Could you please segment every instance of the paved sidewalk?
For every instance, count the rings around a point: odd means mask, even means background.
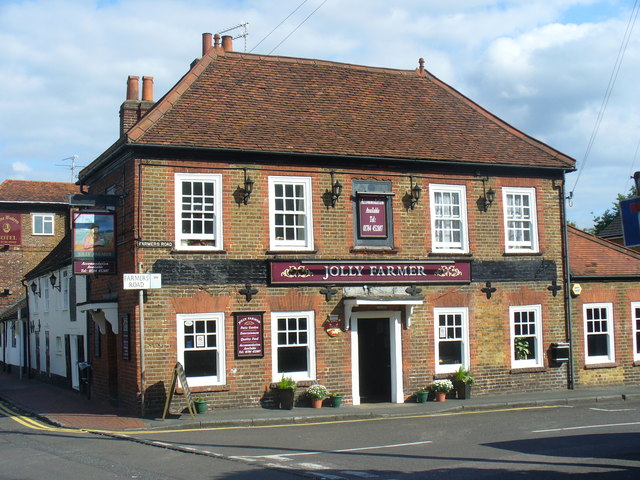
[[[59,426],[97,430],[123,431],[209,427],[245,426],[359,419],[432,414],[469,410],[506,408],[549,405],[567,405],[580,403],[612,401],[640,403],[640,386],[618,386],[607,388],[587,388],[544,392],[478,396],[467,400],[448,400],[442,403],[437,402],[393,404],[388,403],[316,409],[296,406],[293,410],[281,410],[260,408],[216,409],[192,418],[188,412],[180,415],[170,415],[165,421],[160,418],[136,418],[121,412],[109,405],[93,400],[89,400],[80,393],[32,379],[19,379],[15,376],[0,372],[0,398],[22,409]]]

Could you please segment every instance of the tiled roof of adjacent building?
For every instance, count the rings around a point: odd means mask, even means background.
[[[623,238],[622,223],[622,219],[620,213],[598,234],[599,237],[604,238]]]
[[[11,202],[55,203],[68,203],[68,194],[75,193],[79,193],[79,187],[73,183],[38,181],[17,180],[7,179],[0,186],[0,201]]]
[[[569,225],[568,231],[570,266],[571,274],[575,276],[605,276],[609,277],[622,276],[640,276],[640,253],[609,241],[597,237]]]
[[[424,69],[406,70],[366,67],[325,61],[235,53],[212,47],[171,90],[121,139],[120,143],[193,147],[241,151],[283,153],[482,164],[528,166],[573,170],[574,159],[527,135],[493,115]]]

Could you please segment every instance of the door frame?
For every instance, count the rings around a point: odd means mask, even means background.
[[[360,405],[359,364],[358,327],[360,320],[364,321],[368,318],[389,318],[389,331],[391,374],[391,403],[404,403],[403,379],[402,370],[401,316],[401,311],[363,311],[361,312],[352,312],[351,319],[351,343],[352,387],[352,401],[353,405]]]

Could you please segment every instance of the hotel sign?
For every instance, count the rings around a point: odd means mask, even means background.
[[[362,283],[407,284],[434,283],[453,283],[470,282],[471,278],[470,262],[389,262],[295,261],[273,261],[270,265],[271,284],[277,285],[292,284],[302,285],[323,284],[358,284]]]
[[[16,246],[21,245],[21,214],[0,213],[0,245],[9,245]]]

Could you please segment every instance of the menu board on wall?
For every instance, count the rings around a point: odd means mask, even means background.
[[[235,321],[235,348],[236,358],[245,358],[258,357],[260,358],[264,356],[263,314],[263,312],[241,312],[239,313],[234,313]]]

